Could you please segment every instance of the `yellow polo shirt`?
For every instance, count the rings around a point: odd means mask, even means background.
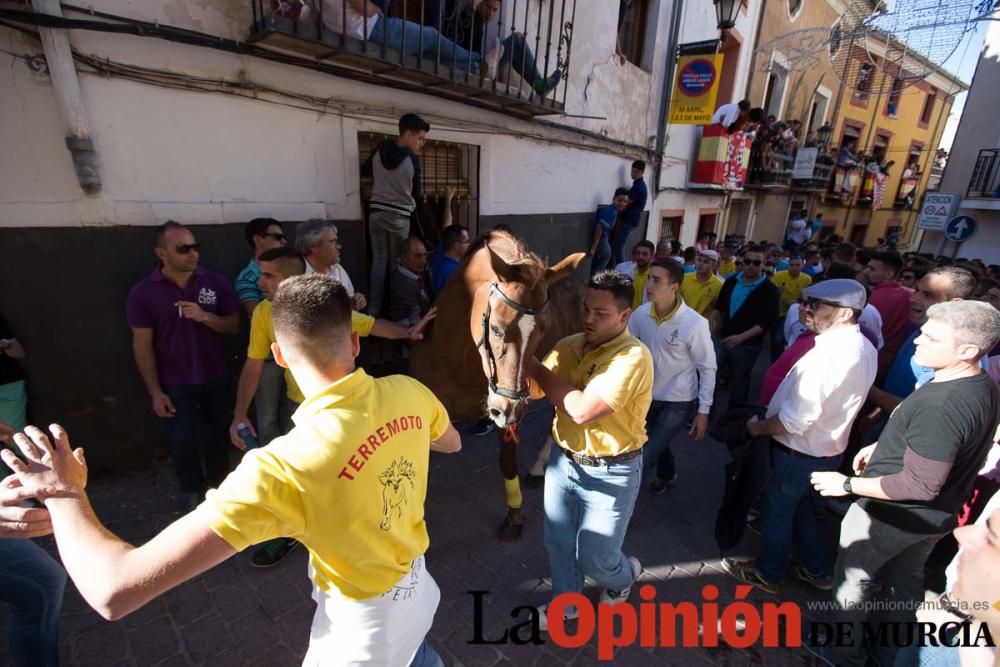
[[[726,262],[720,260],[719,268],[717,272],[722,278],[726,278],[736,272],[736,268],[735,259]]]
[[[721,291],[724,281],[714,274],[703,284],[697,278],[696,273],[686,273],[679,291],[686,305],[705,317],[709,317]]]
[[[771,279],[772,283],[778,287],[780,292],[781,304],[780,314],[782,317],[786,315],[789,309],[790,305],[798,301],[802,290],[812,284],[812,277],[805,273],[800,273],[798,277],[793,278],[787,270],[776,272]]]
[[[360,368],[305,400],[292,417],[296,428],[263,448],[247,451],[238,466],[198,509],[216,534],[237,550],[280,536],[294,537],[309,550],[315,585],[325,591],[334,586],[347,598],[362,600],[381,595],[411,569],[411,561],[424,553],[429,544],[424,515],[431,441],[443,437],[450,423],[447,411],[430,390],[412,378],[397,375],[374,380]]]
[[[271,357],[271,344],[276,341],[272,316],[272,301],[263,299],[255,308],[251,319],[250,336],[247,353],[247,357],[256,360],[265,360]],[[363,337],[370,336],[375,323],[375,318],[352,310],[352,331]],[[287,397],[292,401],[298,404],[303,402],[304,397],[289,369],[286,368],[284,373],[287,390]]]
[[[648,267],[644,272],[640,272],[637,267],[634,272],[633,279],[634,295],[632,309],[635,310],[645,302],[644,297],[645,289],[645,285],[651,273],[651,267]]]
[[[576,388],[601,398],[615,412],[590,424],[578,425],[562,410],[556,410],[552,433],[556,442],[565,449],[595,457],[613,456],[640,449],[646,442],[645,417],[652,400],[653,364],[649,350],[626,330],[617,337],[593,351],[583,354],[584,334],[578,334],[559,340],[542,363],[561,378]]]

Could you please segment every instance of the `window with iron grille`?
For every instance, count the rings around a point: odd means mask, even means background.
[[[445,215],[445,204],[448,192],[453,190],[454,194],[451,204],[451,213],[453,221],[466,227],[473,238],[479,234],[479,146],[450,142],[427,140],[420,155],[421,179],[421,195],[417,202],[416,219],[410,232],[432,243],[437,243]],[[383,140],[395,141],[397,136],[365,132],[358,135],[360,166]],[[361,194],[366,221],[368,204],[372,191],[372,178],[361,176]]]

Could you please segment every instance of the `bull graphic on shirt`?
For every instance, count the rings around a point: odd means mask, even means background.
[[[391,530],[393,518],[398,519],[402,517],[403,505],[408,504],[407,492],[415,488],[415,470],[413,465],[403,457],[392,462],[387,469],[380,474],[378,478],[382,485],[382,518],[380,524],[380,528],[385,531]]]

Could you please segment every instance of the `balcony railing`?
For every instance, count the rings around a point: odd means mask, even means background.
[[[798,190],[804,190],[820,192],[826,191],[830,187],[831,178],[834,168],[834,160],[827,155],[820,153],[817,157],[813,166],[811,178],[795,178],[793,170],[792,188]]]
[[[966,195],[969,198],[1000,198],[1000,149],[985,149],[980,151]]]
[[[917,196],[917,191],[922,175],[918,172],[912,172],[908,175],[905,171],[901,179],[894,203],[894,207],[908,209],[913,207]]]
[[[747,187],[770,188],[789,187],[791,180],[793,166],[795,162],[795,154],[786,154],[773,149],[767,146],[761,147],[755,143],[750,152],[750,165],[747,182]]]
[[[345,0],[251,0],[253,20],[248,41],[306,56],[347,75],[428,93],[522,116],[560,114],[565,106],[577,0],[552,0],[544,4],[520,0],[505,3],[496,17],[484,23],[483,16],[492,3],[481,3],[465,14],[465,3],[455,3],[453,12],[446,0],[369,0],[362,16]]]

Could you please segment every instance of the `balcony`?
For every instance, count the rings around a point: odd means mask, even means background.
[[[791,182],[793,169],[795,162],[795,153],[787,154],[776,151],[767,146],[761,147],[756,141],[750,151],[750,167],[748,171],[747,188],[765,189],[788,188]]]
[[[980,151],[966,195],[970,199],[1000,199],[1000,149],[985,149]]]
[[[357,14],[345,0],[251,0],[253,20],[248,42],[311,59],[342,75],[384,85],[417,91],[517,116],[531,117],[563,113],[566,100],[576,0],[553,0],[545,5],[526,2],[505,3],[496,17],[484,22],[480,12],[463,15],[457,10],[446,16],[444,0],[371,0],[366,9],[377,5],[386,17]],[[484,67],[478,63],[489,61],[480,54],[493,52],[486,35],[495,34],[502,38],[502,56]],[[533,62],[543,79],[534,78]],[[453,49],[455,42],[470,48]],[[384,17],[394,19],[391,26]],[[558,72],[558,77],[543,78]]]
[[[896,208],[911,209],[916,201],[918,189],[922,174],[907,168],[900,180],[899,186],[893,206]]]

